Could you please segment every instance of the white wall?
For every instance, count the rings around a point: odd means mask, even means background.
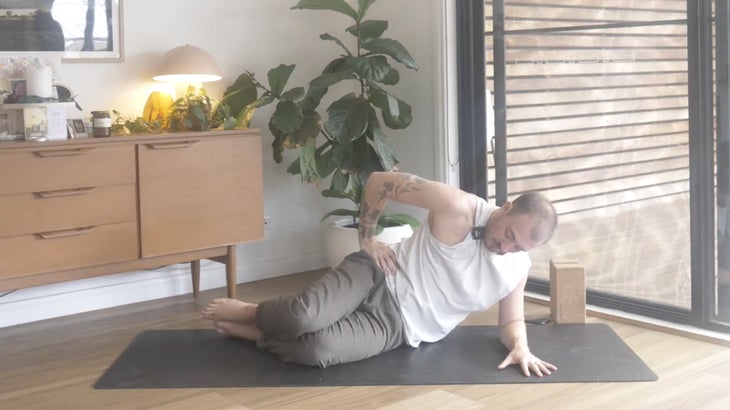
[[[340,48],[317,37],[326,31],[344,40],[350,35],[343,32],[350,20],[324,11],[290,10],[297,0],[242,1],[238,0],[211,0],[206,2],[186,0],[125,0],[124,5],[124,61],[120,63],[64,63],[59,70],[63,83],[71,87],[85,111],[115,109],[126,114],[139,115],[153,82],[149,79],[160,56],[170,48],[187,43],[205,48],[216,58],[223,72],[223,82],[205,84],[210,94],[216,97],[245,70],[253,71],[261,81],[269,69],[281,63],[298,64],[290,83],[302,84],[317,75],[328,61],[336,57]],[[388,132],[401,156],[401,169],[430,178],[442,177],[440,149],[443,137],[438,88],[443,74],[440,36],[443,0],[380,0],[371,7],[370,18],[389,20],[390,27],[385,35],[403,42],[420,66],[417,72],[401,68],[401,82],[392,92],[413,106],[414,122],[407,130]],[[263,129],[265,214],[272,218],[272,226],[264,241],[238,245],[238,282],[244,282],[320,268],[326,265],[321,240],[325,224],[319,222],[322,214],[338,205],[320,197],[318,188],[301,184],[297,178],[284,172],[292,156],[285,157],[285,164],[275,164],[271,158],[271,137],[265,124],[272,107],[264,107],[255,114],[252,126]],[[176,265],[152,271],[135,272],[19,290],[0,298],[0,327],[191,292],[188,266]],[[202,265],[202,289],[225,286],[223,266],[206,260]]]

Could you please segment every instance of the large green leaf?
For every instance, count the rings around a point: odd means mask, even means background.
[[[319,86],[310,84],[308,89],[304,98],[300,103],[303,111],[310,110],[315,110],[319,105],[323,96],[328,92],[328,86]],[[329,62],[322,72],[322,74],[330,74],[343,71],[347,71],[349,74],[345,77],[349,78],[354,74],[346,63],[346,58],[342,58],[338,58]],[[321,83],[328,84],[330,80],[323,80]]]
[[[358,208],[362,201],[366,179],[359,174],[355,174],[351,179],[351,184],[353,193],[357,199]]]
[[[391,94],[381,90],[383,92],[373,92],[371,101],[377,106],[387,113],[391,118],[396,118],[396,119],[400,117],[400,107],[397,98]]]
[[[206,112],[203,108],[204,107],[196,106],[192,108],[192,112],[195,117],[200,121],[202,122],[206,121],[207,117]]]
[[[357,21],[361,21],[365,16],[366,15],[369,8],[376,0],[358,0]]]
[[[336,172],[332,177],[330,185],[330,189],[337,191],[343,192],[346,190],[349,183],[349,174],[342,172]]]
[[[300,156],[301,178],[303,182],[313,183],[320,180],[315,159],[315,140],[310,140],[300,149]]]
[[[368,80],[382,82],[390,72],[391,68],[386,58],[381,55],[374,55],[376,56],[359,57],[355,57],[348,59],[348,64],[350,64],[358,75]]]
[[[348,56],[351,56],[352,54],[348,48],[337,38],[327,33],[325,33],[320,35],[320,39],[325,41],[330,40],[328,41],[333,41],[341,47],[345,52]]]
[[[396,152],[392,145],[389,141],[388,138],[381,134],[375,134],[375,149],[378,154],[383,170],[387,171],[391,171],[395,169],[399,162]]]
[[[329,118],[325,124],[325,128],[333,138],[342,143],[347,143],[358,138],[364,133],[367,128],[368,120],[368,112],[370,107],[368,101],[361,97],[357,96],[353,93],[349,93],[340,99],[332,103],[327,110]]]
[[[274,137],[274,141],[272,142],[272,146],[273,158],[276,163],[281,163],[283,159],[283,154],[284,148],[283,144],[286,137],[286,134],[279,129],[270,121],[269,124],[269,129]]]
[[[256,107],[252,104],[243,108],[235,118],[235,127],[240,128],[247,128],[250,126],[250,122],[254,114]]]
[[[360,138],[348,143],[342,143],[334,142],[332,152],[332,161],[337,168],[353,175],[364,171],[366,173],[373,170],[382,170],[376,154],[367,138]]]
[[[310,85],[304,98],[299,103],[303,111],[311,111],[316,110],[320,103],[322,98],[327,92],[329,88],[317,87]]]
[[[330,175],[336,170],[336,166],[332,158],[332,150],[323,150],[323,148],[331,147],[331,143],[327,142],[316,149],[315,158],[318,168],[318,172],[321,178],[326,178]]]
[[[372,144],[367,144],[367,147],[363,151],[368,153],[362,158],[363,164],[360,170],[364,178],[374,172],[385,171],[378,154]]]
[[[298,148],[306,144],[311,140],[316,140],[317,137],[320,131],[321,121],[319,114],[315,112],[308,112],[303,118],[300,127],[294,132],[289,134],[285,141],[284,148]]]
[[[331,61],[326,65],[321,74],[328,74],[337,72],[349,69],[347,62],[347,57],[341,57]]]
[[[295,67],[295,65],[286,65],[282,64],[272,69],[267,74],[269,82],[271,94],[275,97],[279,98],[283,91],[289,78]]]
[[[392,111],[383,112],[383,118],[385,123],[389,128],[394,129],[402,129],[406,128],[411,124],[412,120],[412,109],[410,105],[401,100],[396,98],[398,104],[398,110],[399,114],[398,117],[392,116],[390,114]]]
[[[304,87],[295,87],[283,93],[280,98],[283,101],[293,101],[295,102],[299,100],[303,97],[304,97],[305,93]]]
[[[344,199],[354,200],[353,195],[352,197],[352,192],[348,192],[329,188],[331,189],[326,189],[322,191],[322,195],[329,198]]]
[[[355,162],[357,159],[356,151],[354,148],[352,143],[340,143],[336,141],[333,143],[332,156],[332,161],[336,168],[344,170],[354,170],[360,168]]]
[[[387,30],[388,26],[388,22],[384,20],[367,20],[369,21],[364,21],[359,24],[353,25],[347,28],[346,31],[356,37],[359,37],[363,40],[373,39],[379,37]]]
[[[412,120],[411,106],[381,89],[372,88],[370,96],[370,102],[381,110],[385,124],[392,129],[403,129],[407,127],[411,124]]]
[[[301,127],[303,120],[303,115],[301,111],[295,103],[290,101],[280,101],[277,105],[274,113],[271,118],[271,122],[279,129],[288,134],[296,132]]]
[[[401,43],[392,39],[376,38],[374,39],[369,39],[363,42],[362,47],[363,48],[373,53],[390,55],[389,56],[402,64],[411,69],[417,70],[418,66],[413,58]]]
[[[347,3],[343,0],[300,0],[298,4],[292,7],[292,9],[328,10],[330,10],[342,13],[352,18],[357,21],[358,17],[357,12]]]
[[[230,115],[236,117],[245,107],[254,102],[257,101],[257,88],[255,83],[251,74],[247,73],[239,75],[239,76],[232,85],[226,88],[220,103],[227,105],[230,109]]]
[[[300,159],[298,156],[289,166],[286,171],[291,174],[296,175],[301,173]],[[315,150],[315,159],[318,164],[318,170],[319,168],[320,160],[323,151],[331,145],[329,142],[327,142]],[[326,175],[320,172],[319,175]],[[331,152],[329,150],[328,154]]]
[[[391,67],[387,75],[381,81],[381,83],[388,85],[393,85],[397,84],[400,80],[400,75],[398,71],[394,68]]]
[[[396,151],[386,136],[382,132],[381,127],[373,109],[371,112],[369,125],[373,139],[373,144],[383,170],[390,171],[396,167],[399,161]]]
[[[350,79],[354,79],[354,71],[349,68],[344,70],[331,73],[323,74],[318,77],[314,79],[310,82],[310,86],[322,88],[327,88],[344,80]]]

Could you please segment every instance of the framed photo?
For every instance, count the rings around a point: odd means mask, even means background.
[[[26,96],[26,79],[10,79],[9,81],[10,89],[11,93],[15,95],[16,97],[21,98]]]
[[[0,0],[0,24],[3,28],[0,44],[0,56],[5,55],[30,54],[57,57],[74,62],[87,61],[122,61],[123,15],[122,0],[97,0],[95,7],[87,7],[89,0],[81,0],[43,1]],[[93,27],[93,30],[84,30],[85,27]]]
[[[84,138],[88,137],[88,132],[83,120],[84,119],[67,119],[67,125],[68,133],[70,138]]]

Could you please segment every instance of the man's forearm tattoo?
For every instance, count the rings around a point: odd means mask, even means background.
[[[421,187],[419,187],[427,181],[415,175],[403,173],[398,174],[399,181],[395,182],[390,181],[383,183],[381,188],[377,190],[377,203],[380,204],[391,195],[396,199],[401,195],[410,192],[420,191]],[[375,235],[376,229],[377,221],[383,212],[383,207],[371,207],[367,200],[363,200],[361,205],[359,234],[361,238],[371,237]]]
[[[360,219],[358,232],[361,239],[368,238],[375,236],[376,230],[377,221],[379,217],[382,212],[375,210],[371,209],[366,200],[364,200],[361,205]]]

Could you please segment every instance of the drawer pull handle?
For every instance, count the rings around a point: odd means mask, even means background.
[[[172,142],[166,143],[152,143],[146,144],[149,148],[157,150],[166,149],[173,149],[188,148],[199,141],[191,140],[193,141]]]
[[[34,154],[40,157],[52,157],[73,156],[80,155],[85,153],[89,151],[89,148],[78,148],[74,149],[54,150],[33,151]]]
[[[80,195],[88,193],[94,190],[96,187],[83,187],[81,188],[77,188],[61,190],[49,191],[35,192],[34,195],[40,198],[53,198],[71,196]]]
[[[76,236],[89,233],[93,231],[95,227],[90,227],[76,228],[65,230],[45,232],[36,233],[36,235],[42,239],[52,239],[65,237]]]

